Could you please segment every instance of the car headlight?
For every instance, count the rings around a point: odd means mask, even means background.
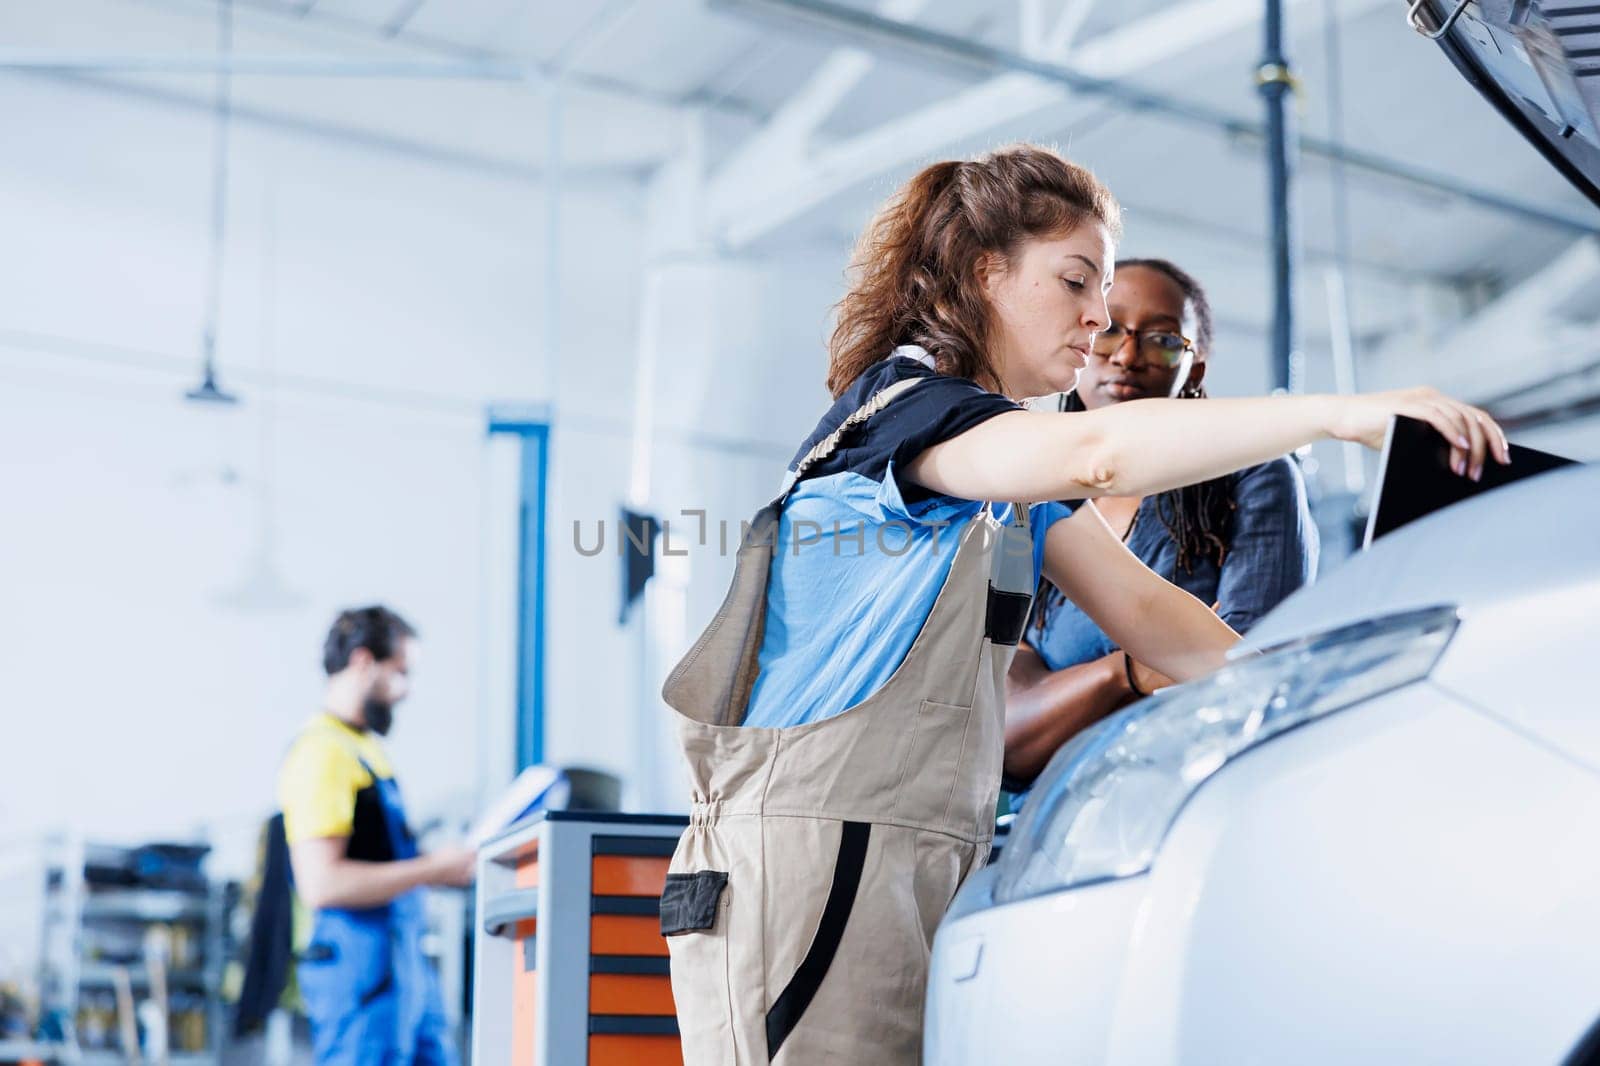
[[[1064,746],[1045,769],[1013,828],[992,882],[993,902],[1004,903],[1093,882],[1137,875],[1148,870],[1173,820],[1200,784],[1236,756],[1296,726],[1427,677],[1454,633],[1459,620],[1454,607],[1435,607],[1381,617],[1263,650],[1263,654],[1234,662],[1202,680],[1171,688],[1113,715]]]

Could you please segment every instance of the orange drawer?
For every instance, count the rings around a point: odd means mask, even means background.
[[[593,858],[591,894],[598,895],[660,896],[664,888],[670,858],[615,856],[600,855]]]
[[[608,974],[595,974],[590,976],[589,1011],[593,1014],[616,1015],[675,1015],[670,976]]]
[[[660,920],[658,916],[628,915],[591,915],[590,952],[594,955],[638,955],[662,957],[669,955],[667,943],[660,933]]]
[[[537,1066],[535,1055],[535,1023],[538,993],[536,971],[523,969],[522,947],[519,942],[515,953],[512,981],[512,1042],[509,1059],[510,1066]]]
[[[634,1035],[590,1035],[589,1040],[588,1066],[683,1066],[681,1046],[678,1036]]]
[[[515,924],[512,957],[512,1045],[510,1051],[510,1066],[537,1066],[535,1056],[535,1023],[538,995],[537,972],[527,967],[526,949],[537,932],[537,919],[526,919]],[[515,883],[518,889],[536,888],[539,883],[539,866],[536,852],[519,860],[515,873]]]

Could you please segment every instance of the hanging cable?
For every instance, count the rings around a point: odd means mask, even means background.
[[[218,0],[218,57],[214,117],[211,228],[202,342],[203,378],[200,385],[186,394],[189,400],[207,403],[233,404],[237,402],[237,397],[222,390],[216,383],[216,344],[219,321],[228,187],[228,139],[231,122],[231,66],[233,15],[233,0]]]

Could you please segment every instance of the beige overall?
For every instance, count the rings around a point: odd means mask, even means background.
[[[661,921],[670,946],[672,984],[687,1066],[918,1063],[928,955],[937,924],[964,878],[984,863],[991,843],[1002,756],[1004,679],[1030,604],[1034,576],[1025,508],[1013,508],[1017,524],[999,523],[987,507],[965,526],[947,580],[904,661],[879,691],[838,716],[789,728],[742,728],[762,640],[768,576],[780,511],[790,487],[856,427],[916,383],[913,379],[885,388],[802,460],[779,499],[759,512],[740,551],[731,590],[716,617],[666,682],[663,698],[676,710],[693,786],[692,818],[671,862]],[[904,565],[921,565],[915,551],[903,557]]]

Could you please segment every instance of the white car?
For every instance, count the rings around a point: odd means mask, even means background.
[[[1073,740],[1041,775],[998,860],[968,881],[936,936],[929,987],[924,1060],[930,1065],[1071,1063],[1302,1066],[1319,1063],[1549,1064],[1588,1061],[1585,1040],[1600,1013],[1600,466],[1573,467],[1526,480],[1431,515],[1384,538],[1262,619],[1246,644],[1264,655],[1243,657],[1210,678],[1164,691]]]

